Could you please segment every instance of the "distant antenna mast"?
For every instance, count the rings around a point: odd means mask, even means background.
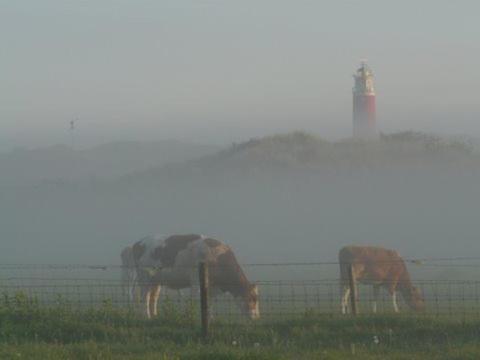
[[[74,149],[74,145],[75,145],[74,141],[75,123],[78,119],[74,119],[76,120],[71,120],[69,123],[69,130],[70,134],[71,146],[72,150]]]

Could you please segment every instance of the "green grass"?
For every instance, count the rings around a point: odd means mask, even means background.
[[[106,302],[103,307],[88,310],[74,308],[60,301],[53,307],[42,306],[21,294],[11,298],[5,298],[0,305],[0,359],[338,359],[351,358],[353,351],[357,359],[423,359],[427,358],[450,359],[480,359],[480,321],[445,318],[401,316],[376,316],[366,315],[355,318],[309,312],[296,318],[232,323],[218,320],[212,323],[210,339],[201,339],[197,314],[190,308],[176,309],[170,304],[164,306],[160,317],[150,321],[143,319],[127,309],[115,309]]]

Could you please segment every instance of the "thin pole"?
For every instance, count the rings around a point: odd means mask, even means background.
[[[356,288],[354,273],[352,264],[349,264],[348,273],[349,277],[350,297],[351,307],[352,311],[352,315],[356,316],[358,314],[357,301],[357,286]]]
[[[70,124],[69,131],[70,131],[70,135],[71,147],[73,151],[75,147],[74,139],[75,123],[77,119],[73,120],[71,120],[69,124]]]
[[[200,292],[201,317],[202,335],[205,339],[208,337],[209,323],[208,295],[208,265],[204,262],[199,263],[199,270]]]

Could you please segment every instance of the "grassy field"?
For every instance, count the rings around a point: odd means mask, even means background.
[[[20,294],[14,297],[4,298],[0,306],[0,359],[343,359],[349,358],[368,359],[480,359],[480,321],[450,318],[399,316],[361,316],[357,318],[345,317],[308,312],[301,316],[257,322],[229,323],[216,320],[212,325],[210,338],[206,340],[201,339],[197,315],[194,308],[175,309],[167,304],[162,307],[162,316],[150,321],[140,318],[130,311],[114,308],[106,302],[103,307],[90,310],[78,310],[59,300],[58,305],[50,307],[42,306]]]

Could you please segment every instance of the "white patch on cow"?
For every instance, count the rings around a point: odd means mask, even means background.
[[[399,312],[399,308],[397,302],[396,296],[396,292],[393,292],[392,296],[392,300],[395,313],[396,312],[397,313]]]
[[[253,319],[257,319],[261,316],[260,315],[259,301],[257,301],[255,305],[255,307],[254,312],[250,315]],[[254,292],[258,300],[259,295],[259,292],[258,287],[259,286],[255,285]]]
[[[350,294],[350,287],[346,286],[348,287],[343,287],[343,294],[341,303],[342,313],[342,314],[346,314],[348,311],[348,302]]]
[[[374,284],[373,291],[373,300],[372,309],[373,313],[377,313],[377,304],[379,296],[379,292],[380,290],[379,286],[375,286]]]
[[[155,272],[161,265],[159,260],[154,259],[153,254],[155,250],[159,247],[164,247],[167,236],[161,235],[155,235],[155,236],[144,238],[141,243],[145,246],[145,252],[138,261],[138,265],[145,268],[146,271],[151,272]]]

